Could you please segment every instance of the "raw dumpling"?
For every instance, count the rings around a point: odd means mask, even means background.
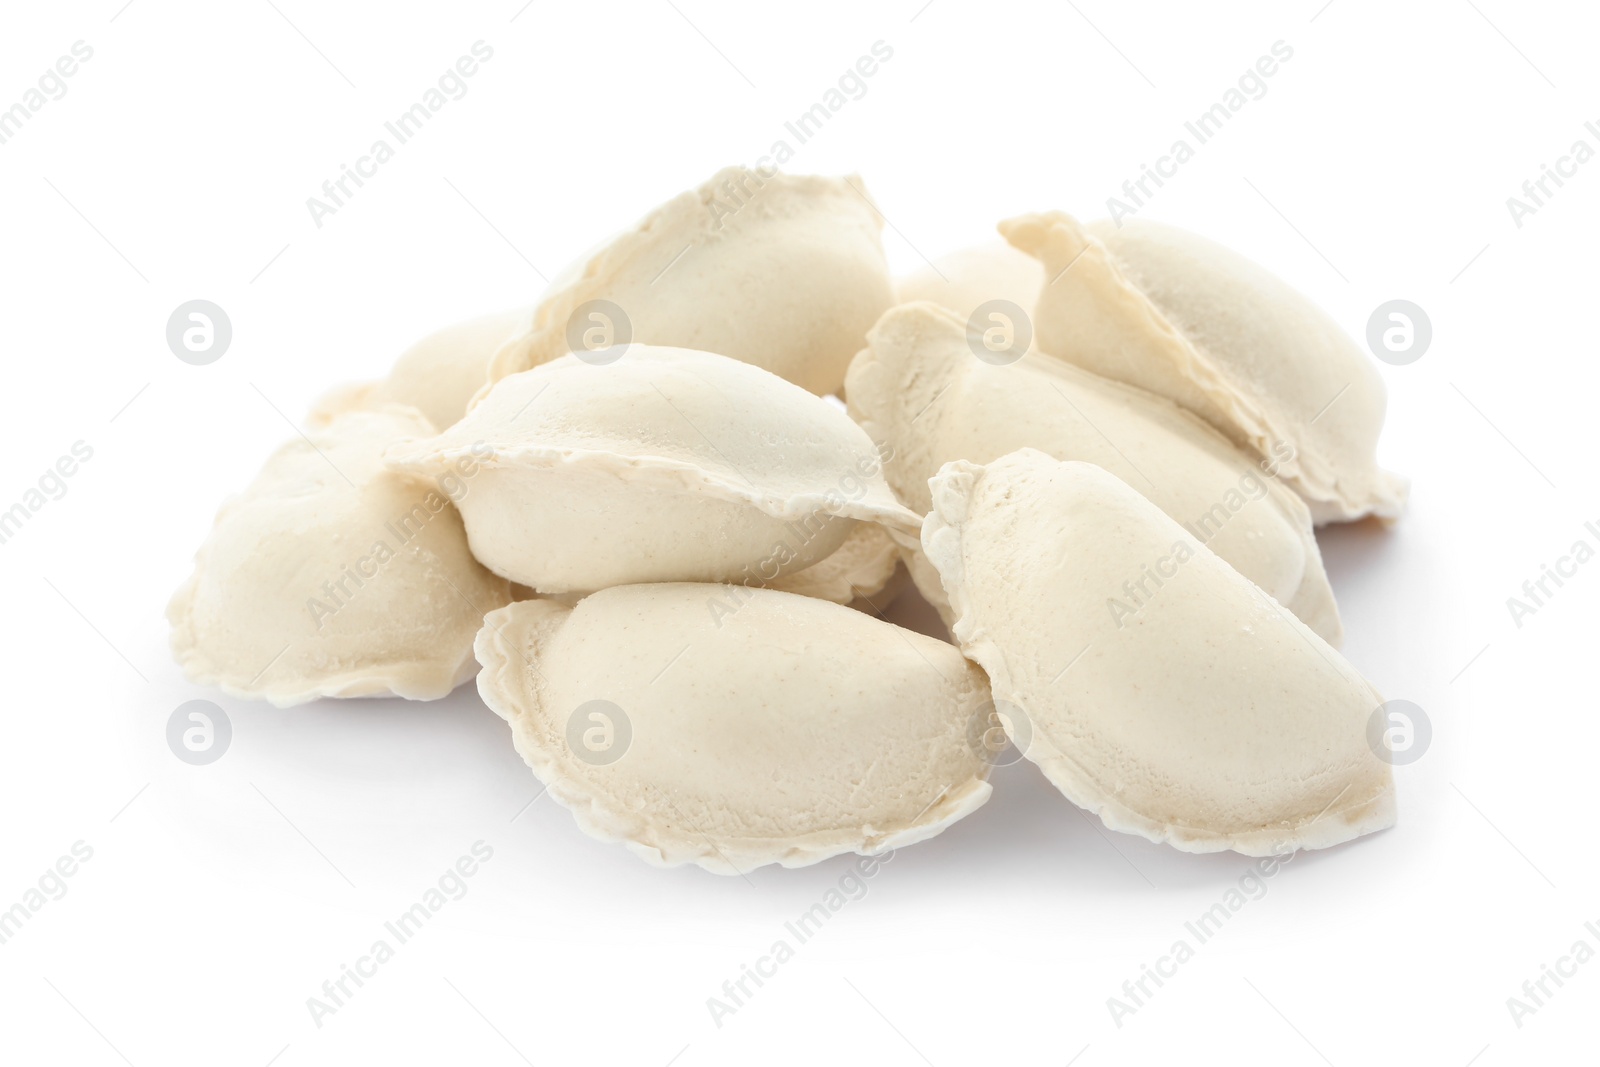
[[[1007,301],[1031,316],[1045,280],[1042,266],[1034,258],[996,238],[946,255],[895,282],[896,303],[930,301],[945,307],[966,323],[982,304],[999,300]]]
[[[954,637],[964,652],[986,669],[1009,736],[1071,801],[1100,815],[1107,826],[1196,853],[1231,849],[1252,856],[1333,845],[1394,824],[1394,794],[1389,766],[1368,744],[1368,723],[1383,701],[1366,681],[1325,642],[1129,486],[1098,467],[1023,450],[986,465],[948,463],[933,480],[933,505],[921,535],[929,563],[939,571],[955,612]]]
[[[768,588],[829,600],[875,614],[885,610],[904,587],[907,574],[900,565],[900,548],[883,526],[858,522],[839,549],[811,566],[763,584]]]
[[[1187,531],[1286,606],[1333,645],[1342,639],[1339,617],[1304,503],[1274,478],[1275,465],[1239,450],[1198,418],[1161,397],[1099,377],[1069,363],[1033,351],[1004,366],[976,357],[967,326],[942,308],[919,303],[890,310],[869,334],[868,345],[853,362],[846,385],[850,413],[885,453],[885,476],[901,500],[921,514],[932,508],[928,480],[946,463],[960,458],[982,464],[1028,446],[1060,459],[1092,462],[1116,475],[1186,527]],[[935,575],[914,553],[908,562],[922,592],[951,621]]]
[[[1180,229],[1140,220],[1095,223],[1085,229],[1067,214],[1055,212],[1010,219],[999,227],[1011,244],[1039,258],[1052,282],[1043,289],[1033,323],[1038,348],[1095,372],[1172,399],[1205,419],[1234,441],[1269,457],[1286,443],[1291,452],[1281,459],[1281,476],[1307,501],[1315,522],[1350,521],[1372,513],[1390,520],[1398,516],[1407,494],[1407,480],[1378,468],[1375,451],[1386,411],[1386,389],[1374,363],[1327,313],[1273,274],[1232,250]]]
[[[462,421],[436,438],[395,448],[388,457],[395,467],[432,476],[479,449],[488,453],[470,491],[458,502],[475,556],[493,571],[544,594],[592,591],[614,585],[655,581],[724,581],[765,584],[814,564],[840,549],[857,521],[879,522],[915,536],[919,518],[899,504],[885,482],[877,449],[844,412],[759,367],[705,352],[631,344],[600,366],[570,354],[497,383]]]
[[[471,557],[460,518],[452,504],[481,473],[470,456],[432,482],[390,470],[381,463],[383,450],[398,439],[427,436],[433,429],[419,412],[392,405],[378,410],[349,412],[274,453],[245,494],[224,504],[192,574],[168,606],[173,653],[191,682],[216,685],[229,695],[289,706],[322,697],[393,695],[419,700],[441,698],[477,671],[471,644],[485,614],[511,602],[507,583],[484,569]]]
[[[880,238],[882,221],[857,177],[794,176],[733,166],[718,173],[701,187],[675,197],[600,250],[564,285],[558,282],[539,304],[531,330],[502,348],[492,362],[490,381],[546,363],[568,352],[601,349],[630,341],[716,352],[759,366],[820,395],[836,391],[868,328],[892,302],[891,284]]]
[[[526,330],[534,311],[529,306],[477,317],[434,332],[407,349],[397,360],[386,379],[337,387],[316,401],[308,421],[314,426],[323,426],[344,411],[396,403],[414,407],[426,416],[436,431],[448,428],[463,417],[469,402],[487,381],[489,361],[503,344]]]
[[[952,646],[830,602],[773,590],[695,584],[615,586],[568,607],[545,600],[522,601],[489,616],[477,640],[482,697],[509,722],[518,752],[585,831],[666,867],[690,861],[716,873],[737,874],[771,862],[797,868],[846,852],[877,854],[934,836],[988,800],[991,757],[972,727],[988,711],[987,679]]]

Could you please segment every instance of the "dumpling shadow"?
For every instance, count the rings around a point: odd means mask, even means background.
[[[489,710],[469,680],[438,701],[411,701],[398,698],[324,699],[285,709],[247,703],[229,711],[238,721],[238,732],[247,735],[252,757],[274,765],[287,776],[349,784],[419,788],[462,780],[481,780],[488,774],[498,781],[510,769],[528,770],[514,752],[506,724]]]
[[[1389,524],[1372,516],[1357,522],[1325,525],[1315,529],[1316,538],[1330,582],[1336,590],[1352,591],[1369,582],[1383,582],[1389,561],[1399,550],[1396,530]]]

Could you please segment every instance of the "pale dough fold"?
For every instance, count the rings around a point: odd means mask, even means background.
[[[850,413],[886,453],[885,474],[893,491],[912,509],[924,514],[933,506],[927,481],[947,462],[959,459],[985,463],[1027,446],[1061,459],[1095,463],[1133,487],[1244,575],[1295,613],[1332,645],[1342,641],[1340,620],[1304,503],[1271,475],[1276,465],[1239,449],[1196,416],[1161,397],[1095,375],[1064,361],[1034,351],[1007,365],[990,364],[975,356],[966,325],[943,308],[924,303],[892,308],[870,332],[867,346],[852,364],[846,386]],[[911,545],[908,564],[921,592],[950,624],[949,607],[934,573]]]
[[[655,865],[692,863],[719,874],[737,874],[771,862],[798,868],[848,851],[873,855],[932,837],[985,802],[991,793],[985,748],[970,739],[989,698],[985,676],[950,645],[827,601],[772,590],[693,584],[615,586],[568,607],[542,599],[519,602],[488,616],[475,646],[483,667],[478,686],[486,703],[509,722],[518,752],[587,834],[621,844]]]
[[[1010,301],[1031,315],[1036,305],[1044,280],[1043,268],[1037,260],[999,239],[992,239],[948,254],[895,281],[896,303],[930,301],[945,307],[966,323],[981,304],[996,300]]]
[[[395,402],[420,410],[437,431],[447,428],[464,417],[469,402],[487,381],[489,361],[504,343],[524,332],[533,318],[533,307],[522,307],[476,317],[444,328],[425,337],[400,354],[386,379],[337,386],[314,402],[308,421],[311,426],[324,426],[344,411],[375,408]]]
[[[828,600],[880,615],[904,588],[908,576],[900,561],[901,549],[883,526],[858,522],[838,549],[812,566],[765,583],[765,587]]]
[[[530,330],[501,348],[490,365],[490,382],[545,363],[575,349],[569,340],[598,330],[597,337],[715,352],[754,364],[820,395],[835,392],[866,331],[892,301],[891,283],[880,239],[882,221],[858,177],[798,176],[733,167],[720,171],[700,187],[676,196],[592,255],[583,266],[558,278],[539,305]],[[593,306],[598,299],[620,308],[625,324],[612,310]]]
[[[1253,856],[1334,845],[1394,823],[1391,769],[1367,744],[1367,721],[1383,701],[1368,682],[1324,641],[1124,482],[1098,467],[1023,449],[984,466],[960,461],[945,465],[932,482],[933,508],[922,530],[923,546],[951,598],[958,646],[987,671],[1008,735],[1071,801],[1101,816],[1107,826],[1196,853],[1230,849]]]
[[[471,558],[461,520],[448,497],[474,476],[457,470],[440,485],[386,468],[381,459],[384,448],[401,439],[427,436],[433,429],[419,412],[392,405],[378,410],[349,412],[277,450],[245,492],[222,506],[211,534],[197,554],[194,573],[173,597],[168,609],[173,653],[189,681],[217,686],[231,696],[289,706],[324,697],[399,696],[420,701],[442,697],[477,672],[471,645],[485,613],[510,603],[510,587]]]
[[[761,368],[710,352],[632,344],[598,365],[570,354],[498,382],[460,423],[433,439],[392,448],[388,459],[399,469],[430,476],[480,448],[490,453],[470,492],[458,502],[475,556],[494,572],[543,594],[586,592],[638,581],[714,581],[763,584],[813,565],[840,549],[858,521],[879,523],[915,536],[919,518],[899,504],[884,479],[876,446],[842,410]]]
[[[1172,399],[1205,419],[1234,441],[1270,458],[1288,444],[1293,454],[1282,461],[1282,476],[1306,500],[1316,523],[1356,520],[1370,514],[1393,520],[1401,512],[1408,490],[1408,480],[1379,468],[1375,454],[1387,403],[1385,386],[1372,359],[1323,310],[1272,273],[1226,247],[1174,227],[1141,220],[1083,226],[1062,212],[1022,216],[999,224],[1005,238],[1043,263],[1046,278],[1033,323],[1039,349],[1102,375]]]
[[[882,614],[908,583],[909,576],[901,560],[902,548],[884,527],[869,523],[855,523],[840,547],[823,559],[802,570],[789,572],[771,581],[751,580],[748,586],[769,588],[827,600],[873,614]],[[586,595],[583,591],[543,595],[568,606],[573,606]],[[513,600],[524,600],[541,596],[531,588],[512,583]]]

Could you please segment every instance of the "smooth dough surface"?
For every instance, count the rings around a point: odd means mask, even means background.
[[[1251,856],[1330,846],[1394,823],[1391,769],[1367,744],[1368,722],[1383,700],[1337,652],[1121,480],[1090,464],[1059,461],[1025,449],[986,465],[951,462],[936,477],[922,544],[952,598],[956,643],[987,671],[1008,735],[1071,801],[1101,816],[1107,826],[1197,853],[1231,849]]]
[[[872,323],[892,302],[892,286],[880,239],[882,220],[858,177],[798,176],[733,167],[720,171],[700,187],[673,198],[592,255],[583,267],[558,280],[539,305],[531,329],[501,348],[491,363],[490,381],[537,366],[579,348],[606,347],[617,340],[711,351],[752,363],[821,396],[838,390],[849,362]]]
[[[312,426],[325,426],[337,415],[353,409],[369,409],[397,403],[418,409],[438,431],[447,428],[464,417],[469,402],[485,385],[491,358],[503,345],[526,330],[534,314],[531,306],[482,315],[433,332],[403,352],[385,379],[336,387],[315,402],[308,420]]]
[[[436,438],[392,449],[388,458],[399,469],[432,476],[466,456],[481,455],[484,468],[458,503],[475,556],[496,573],[545,594],[587,592],[622,584],[655,581],[722,581],[763,584],[813,565],[842,547],[857,522],[876,522],[914,536],[920,520],[897,501],[883,478],[880,456],[870,439],[843,411],[773,374],[726,356],[633,343],[613,361],[598,366],[571,354],[499,382],[462,421]]]
[[[1043,268],[1039,261],[997,238],[943,255],[931,263],[895,281],[896,302],[900,304],[922,301],[937,303],[966,323],[982,304],[996,300],[1009,301],[1032,315],[1045,280]]]
[[[348,412],[275,453],[245,492],[224,505],[188,579],[168,607],[173,655],[192,682],[215,685],[232,696],[290,706],[322,697],[397,696],[419,700],[441,698],[477,672],[471,644],[485,614],[511,602],[509,586],[473,560],[448,487],[388,469],[381,460],[384,449],[399,439],[425,437],[433,431],[425,418],[411,408]]]
[[[1409,488],[1406,479],[1378,468],[1376,453],[1388,399],[1375,362],[1317,305],[1269,271],[1224,246],[1178,228],[1141,220],[1083,225],[1064,213],[1054,212],[1010,219],[999,226],[1010,243],[1038,258],[1053,281],[1041,292],[1033,325],[1040,349],[1100,374],[1172,399],[1205,419],[1237,443],[1270,457],[1289,449],[1281,474],[1306,501],[1316,522],[1350,521],[1372,514],[1391,520],[1400,514]]]
[[[1007,365],[994,365],[975,356],[964,322],[931,303],[893,308],[870,332],[868,345],[852,364],[846,388],[851,415],[883,449],[888,483],[910,508],[924,514],[933,506],[927,481],[946,463],[959,458],[982,464],[1022,448],[1036,448],[1058,459],[1090,462],[1118,476],[1336,646],[1342,640],[1341,622],[1304,503],[1271,474],[1276,466],[1238,448],[1196,416],[1161,397],[1098,376],[1066,362],[1034,351]],[[947,600],[914,544],[907,562],[920,590],[950,624]]]
[[[873,855],[931,837],[987,801],[989,761],[970,727],[989,701],[985,674],[949,645],[834,603],[774,590],[692,584],[614,586],[569,607],[546,600],[522,601],[489,616],[478,639],[479,689],[488,705],[509,722],[518,752],[589,835],[625,845],[654,865],[693,863],[716,873],[737,874],[767,863],[801,867],[847,851]]]

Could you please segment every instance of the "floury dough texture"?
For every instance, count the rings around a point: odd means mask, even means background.
[[[802,571],[841,548],[858,522],[878,523],[914,537],[920,518],[900,504],[884,480],[879,452],[861,428],[828,402],[756,366],[711,353],[635,344],[614,350],[600,365],[571,354],[499,382],[460,423],[432,440],[406,443],[388,454],[395,468],[428,477],[440,473],[482,444],[492,453],[460,506],[474,555],[494,572],[543,594],[586,592],[622,584],[657,581],[721,581],[762,584]]]
[[[1073,802],[1099,815],[1107,826],[1196,853],[1231,849],[1253,857],[1334,845],[1394,824],[1394,793],[1389,766],[1369,746],[1366,726],[1383,699],[1334,649],[1125,483],[1090,463],[1060,462],[1035,450],[1021,450],[987,465],[951,462],[932,481],[933,509],[923,526],[922,543],[952,602],[955,640],[988,674],[1002,722],[1013,742]]]
[[[372,408],[397,403],[418,409],[430,422],[436,431],[446,429],[464,416],[469,402],[485,385],[491,356],[506,342],[525,331],[533,316],[532,306],[484,315],[440,329],[412,345],[398,358],[386,379],[336,387],[316,402],[308,422],[321,427],[345,411]]]
[[[474,561],[450,496],[471,491],[472,464],[441,473],[438,483],[391,470],[381,462],[384,449],[400,439],[427,437],[432,428],[420,412],[394,406],[348,413],[275,452],[246,492],[224,505],[196,559],[194,573],[173,598],[168,608],[173,653],[192,683],[216,685],[229,695],[290,706],[323,697],[398,696],[418,700],[438,699],[477,673],[471,645],[485,613],[510,603],[509,585]]]
[[[585,832],[621,844],[655,865],[697,864],[717,874],[739,874],[770,863],[801,867],[846,852],[877,854],[934,836],[988,800],[990,759],[970,728],[990,700],[984,674],[950,645],[824,600],[771,590],[695,584],[658,584],[612,587],[568,607],[541,599],[520,602],[489,616],[477,641],[481,696],[509,724],[517,750]]]
[[[630,341],[715,352],[759,366],[820,396],[836,391],[867,330],[894,299],[880,236],[882,220],[858,177],[795,176],[734,166],[719,172],[700,187],[675,197],[565,274],[540,303],[530,329],[501,348],[490,365],[491,381],[546,363],[570,351],[592,350]]]
[[[1374,362],[1325,311],[1273,274],[1231,249],[1181,229],[1142,220],[1084,225],[1062,212],[1023,216],[1000,224],[1001,233],[1015,246],[1039,259],[1051,281],[1042,290],[1033,323],[1038,348],[1097,373],[1169,398],[1204,418],[1235,442],[1268,457],[1290,446],[1280,474],[1306,500],[1317,523],[1355,520],[1370,514],[1393,520],[1401,511],[1409,488],[1406,479],[1378,468],[1375,452],[1387,407],[1386,390]]]
[[[1241,450],[1195,416],[1163,398],[1097,376],[1065,361],[1033,351],[1000,366],[976,357],[967,325],[943,309],[927,303],[893,308],[870,332],[867,346],[852,364],[846,387],[850,412],[871,438],[887,444],[886,476],[895,492],[911,509],[924,514],[933,506],[927,481],[948,461],[962,459],[981,464],[1028,446],[1060,459],[1092,462],[1134,487],[1244,575],[1288,607],[1332,645],[1342,641],[1340,621],[1305,504],[1273,477],[1278,465]],[[920,590],[951,621],[942,587],[915,545],[907,559]]]

